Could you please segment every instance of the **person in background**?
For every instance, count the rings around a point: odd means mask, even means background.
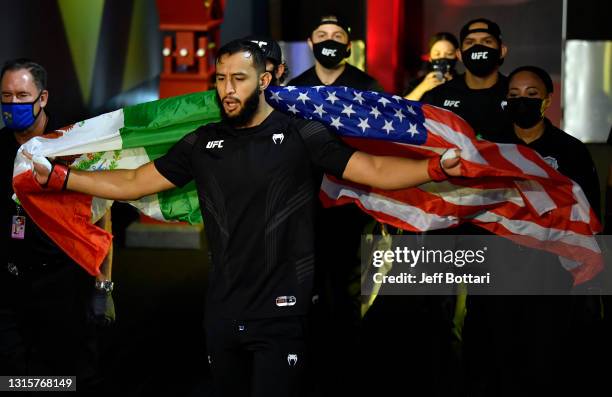
[[[49,95],[46,70],[39,64],[27,59],[16,59],[5,64],[0,74],[1,83],[2,115],[5,126],[0,132],[0,145],[3,177],[1,188],[3,204],[0,208],[2,249],[0,253],[0,353],[0,375],[76,375],[79,391],[98,389],[101,381],[98,365],[98,338],[96,325],[105,325],[114,321],[115,314],[111,293],[114,285],[110,279],[112,250],[101,266],[101,273],[95,277],[90,275],[69,257],[38,227],[14,198],[12,182],[14,160],[19,146],[36,136],[41,136],[59,127],[47,111]],[[110,231],[110,212],[97,225]]]
[[[549,74],[544,70],[535,66],[523,66],[516,69],[508,76],[509,82],[509,88],[507,98],[507,112],[513,125],[512,130],[514,134],[509,134],[509,140],[503,140],[507,143],[518,143],[528,146],[540,154],[549,165],[579,184],[596,214],[600,215],[600,191],[598,174],[591,156],[585,144],[576,138],[556,127],[544,115],[550,105],[553,92],[553,83]]]
[[[272,74],[272,79],[271,86],[279,86],[283,84],[289,72],[286,62],[283,57],[281,48],[278,42],[267,37],[254,35],[245,39],[257,44],[263,52],[266,58],[266,71]]]
[[[467,312],[464,333],[464,349],[469,395],[482,396],[519,394],[528,396],[559,395],[569,390],[582,389],[582,382],[574,379],[583,379],[591,372],[591,355],[597,348],[596,336],[589,324],[600,300],[590,296],[570,296],[573,280],[556,255],[525,247],[504,248],[507,257],[498,262],[509,271],[503,274],[497,268],[495,276],[513,280],[519,285],[533,285],[537,295],[489,296],[468,295]],[[527,146],[537,152],[550,166],[579,184],[596,213],[600,203],[598,176],[589,152],[585,144],[556,127],[544,116],[551,103],[553,91],[553,81],[546,71],[536,66],[521,66],[509,74],[506,112],[512,124],[496,142]],[[559,373],[576,362],[582,363],[576,371],[583,375],[559,381]]]
[[[419,101],[424,94],[434,88],[444,83],[453,79],[456,75],[455,67],[457,59],[457,51],[459,44],[456,38],[452,33],[446,32],[439,32],[432,36],[428,46],[429,50],[428,54],[427,71],[428,73],[411,81],[407,88],[405,98],[414,101]]]
[[[288,85],[297,86],[309,86],[328,85],[349,87],[361,90],[368,90],[382,92],[383,90],[379,83],[370,75],[347,63],[347,59],[350,55],[351,49],[350,35],[351,29],[344,19],[337,15],[329,14],[318,19],[307,42],[315,57],[315,65],[290,81]]]
[[[503,44],[501,30],[497,23],[483,18],[479,18],[470,21],[464,25],[460,32],[460,47],[457,51],[457,57],[464,65],[466,70],[465,74],[457,76],[446,84],[441,85],[425,93],[421,99],[422,102],[447,109],[460,116],[470,124],[478,136],[493,142],[509,124],[504,109],[507,90],[507,78],[498,71],[508,52],[508,48]]]

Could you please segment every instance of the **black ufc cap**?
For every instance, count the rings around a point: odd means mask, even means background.
[[[276,41],[264,36],[250,36],[245,39],[254,43],[258,45],[266,57],[275,63],[278,64],[282,63],[282,51],[279,45]]]
[[[460,32],[460,44],[462,44],[464,40],[469,34],[477,32],[483,32],[488,33],[492,36],[496,38],[500,45],[502,41],[502,36],[500,28],[498,24],[492,21],[485,18],[477,18],[466,23],[462,28]],[[471,24],[472,25],[476,23],[481,23],[486,25],[486,28],[474,28],[470,29]]]
[[[326,24],[332,24],[336,25],[340,27],[350,36],[351,34],[351,30],[350,26],[346,20],[340,16],[336,14],[326,14],[316,20],[310,32],[314,32],[319,26]]]

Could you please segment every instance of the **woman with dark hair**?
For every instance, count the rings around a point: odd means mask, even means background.
[[[554,126],[544,115],[551,103],[553,88],[552,80],[547,72],[539,67],[531,66],[523,66],[514,70],[508,77],[509,84],[507,98],[507,111],[512,122],[514,134],[510,134],[510,138],[519,143],[529,146],[541,155],[550,165],[561,173],[578,183],[584,192],[591,206],[598,215],[600,214],[600,196],[599,181],[593,161],[586,145],[576,138]]]
[[[455,66],[457,58],[456,52],[459,45],[457,39],[452,33],[444,32],[439,32],[432,36],[428,45],[429,52],[428,53],[427,74],[411,81],[408,86],[405,97],[406,99],[418,101],[428,91],[441,84],[452,79],[456,75]]]

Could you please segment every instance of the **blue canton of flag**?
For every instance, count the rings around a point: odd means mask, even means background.
[[[424,125],[424,116],[419,102],[409,101],[397,95],[392,95],[370,91],[361,91],[346,87],[332,86],[298,87],[289,86],[285,87],[271,87],[265,92],[268,103],[278,110],[301,118],[320,121],[333,131],[342,136],[362,138],[371,138],[417,145],[422,145],[427,140],[427,131]]]

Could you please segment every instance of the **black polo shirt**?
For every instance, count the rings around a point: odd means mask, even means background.
[[[12,183],[14,161],[19,145],[16,140],[13,131],[4,127],[0,132],[0,159],[2,179],[0,185],[3,202],[0,214],[3,246],[1,257],[0,266],[6,266],[7,262],[32,265],[73,262],[32,220],[31,220],[23,208],[16,204],[12,197],[14,193]],[[25,216],[25,232],[24,239],[15,239],[11,237],[12,220],[15,215]],[[55,128],[48,128],[50,132]]]
[[[506,77],[500,74],[497,83],[488,89],[470,89],[465,82],[465,74],[462,74],[443,84],[425,93],[421,100],[421,102],[448,109],[461,117],[470,124],[479,137],[495,142],[502,132],[511,124],[505,111],[508,82]]]
[[[346,62],[344,70],[336,80],[329,85],[350,87],[358,90],[383,92],[383,89],[375,79],[366,73],[355,67],[347,63]],[[320,86],[324,85],[316,74],[315,67],[313,66],[298,76],[289,81],[288,85],[299,86]]]
[[[320,123],[295,119],[275,110],[259,126],[237,130],[222,122],[206,125],[187,135],[164,156],[154,161],[156,169],[174,185],[183,186],[193,179],[197,189],[212,258],[212,264],[207,302],[207,318],[222,317],[236,319],[262,318],[306,314],[311,300],[314,260],[314,209],[318,199],[320,176],[323,171],[341,178],[346,165],[354,150],[346,146]]]

